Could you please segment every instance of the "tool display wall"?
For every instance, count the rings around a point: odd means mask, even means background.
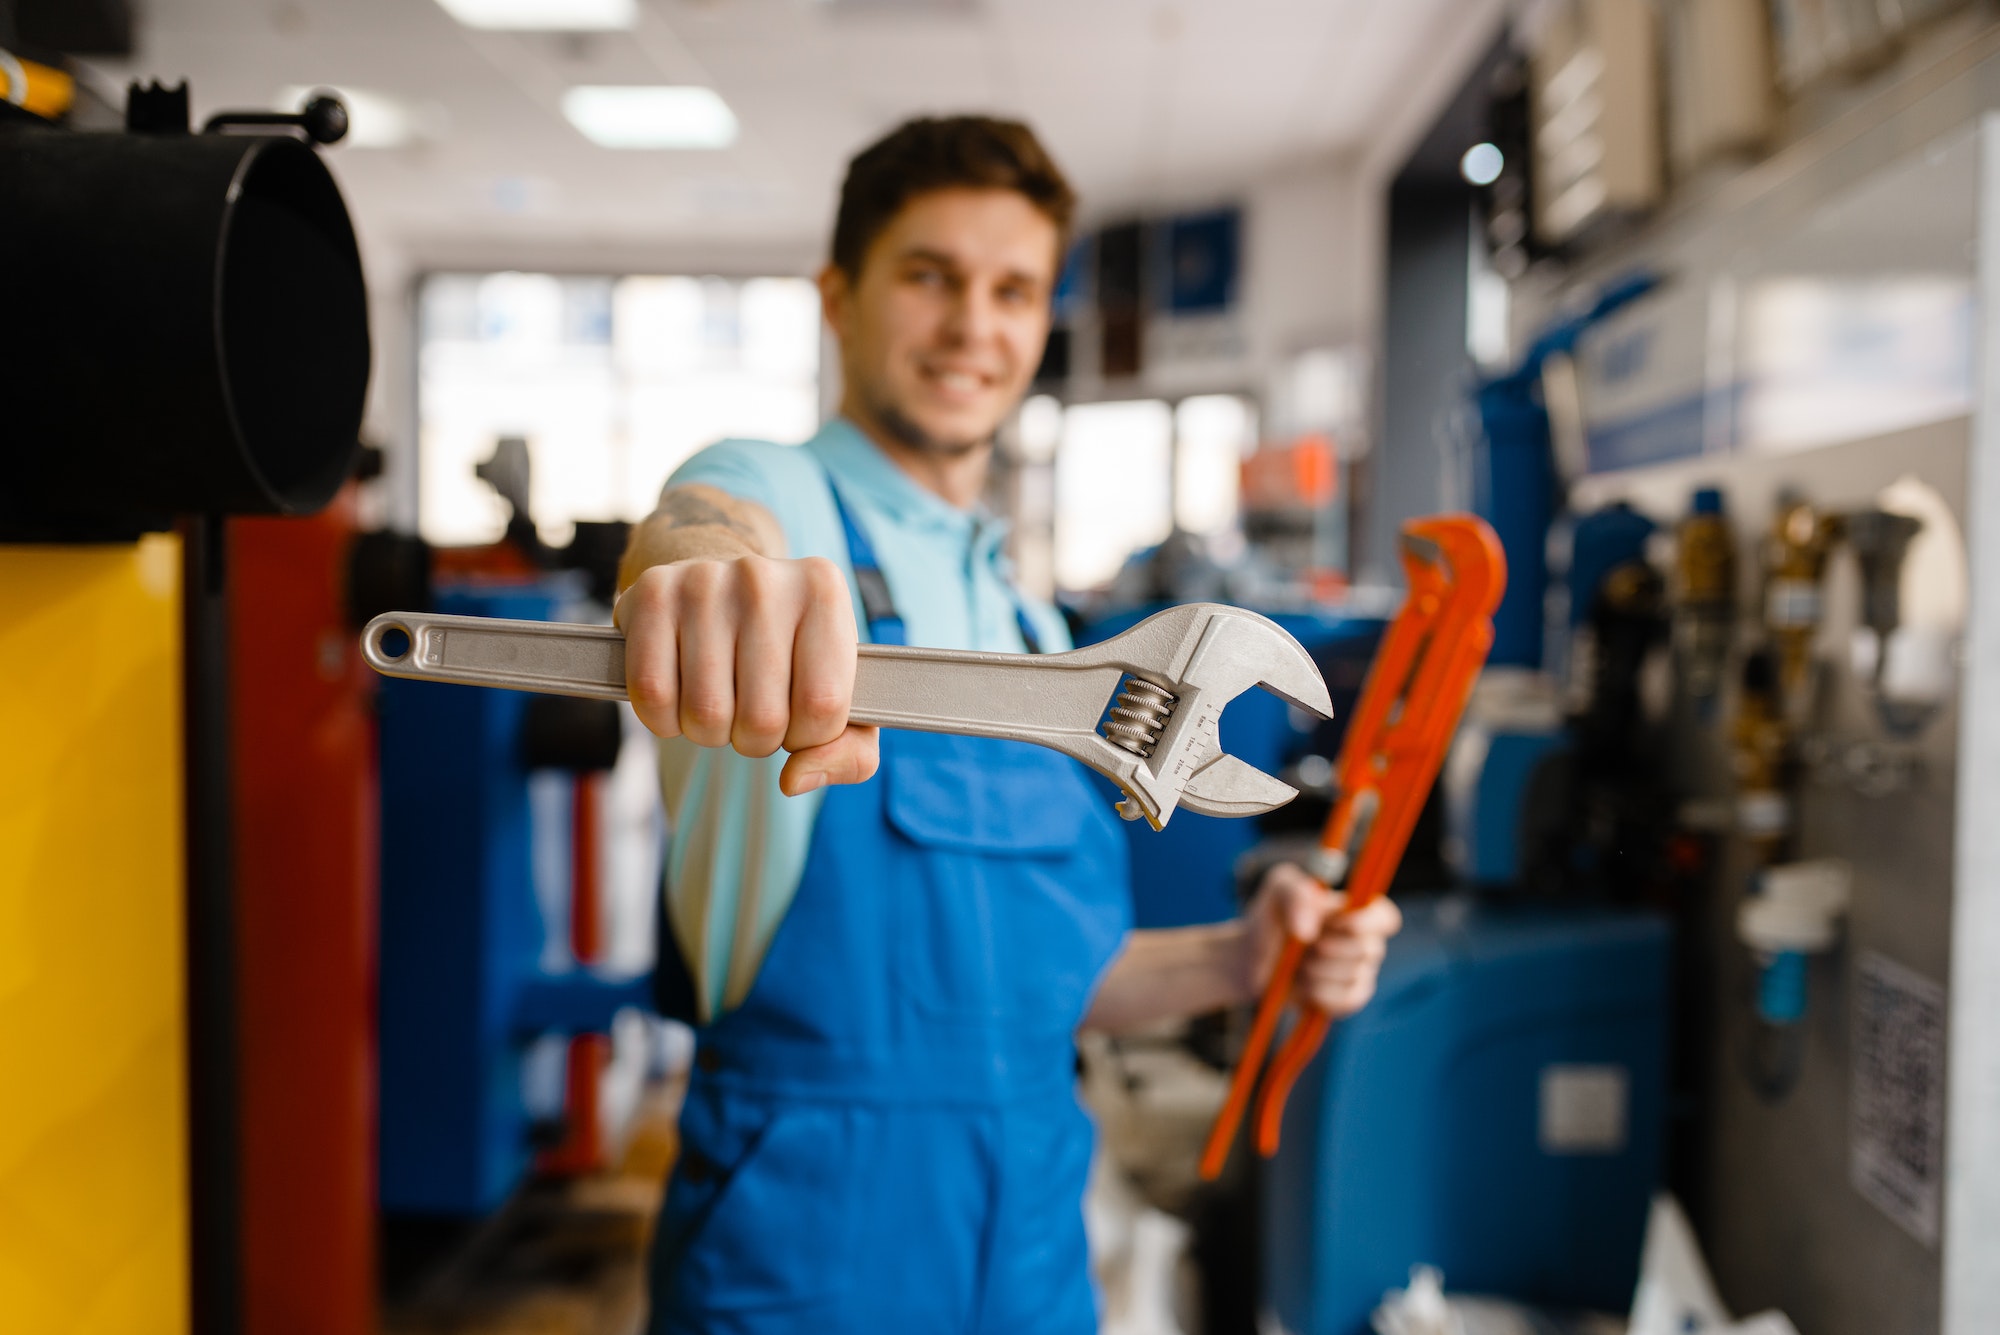
[[[1981,111],[2000,106],[2000,53],[1955,60],[1753,173],[1725,203],[1686,214],[1605,263],[1655,265],[1672,279],[1580,344],[1577,364],[1594,473],[1575,488],[1581,509],[1621,499],[1666,524],[1681,519],[1677,572],[1670,586],[1677,668],[1666,765],[1720,852],[1686,936],[1679,1026],[1693,1044],[1692,1116],[1675,1135],[1673,1172],[1730,1309],[1782,1308],[1801,1330],[1848,1335],[1894,1329],[1970,1335],[2000,1320],[1990,1203],[2000,1199],[2000,1162],[1980,1099],[2000,1061],[1982,980],[2000,943],[1989,909],[1991,767],[1974,741],[1993,708],[1987,676],[1957,673],[1955,643],[1991,643],[1993,606],[1966,597],[1951,569],[1977,571],[2000,515],[1993,493],[1993,386],[1972,353],[1993,315],[1994,149]],[[1881,634],[1880,572],[1892,534],[1883,512],[1910,513],[1942,562],[1910,555],[1902,600],[1959,590],[1957,618],[1905,609],[1902,633]],[[1808,932],[1796,913],[1807,898],[1822,919]],[[1899,695],[1926,697],[1907,715]]]

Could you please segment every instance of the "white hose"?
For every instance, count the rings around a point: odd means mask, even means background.
[[[28,94],[28,80],[25,68],[19,59],[4,49],[0,47],[0,75],[4,75],[7,80],[5,99],[14,105],[25,106]]]

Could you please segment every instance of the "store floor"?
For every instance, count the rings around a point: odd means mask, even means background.
[[[649,1089],[633,1122],[622,1156],[614,1168],[592,1177],[532,1184],[384,1315],[384,1335],[637,1335],[645,1314],[645,1249],[677,1146],[676,1123],[684,1085],[677,1082]]]

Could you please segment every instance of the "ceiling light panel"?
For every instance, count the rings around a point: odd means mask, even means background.
[[[515,31],[621,31],[637,27],[638,0],[438,0],[439,5],[453,18],[465,26],[479,29]]]
[[[606,148],[654,150],[683,149],[722,149],[734,142],[739,127],[732,111],[714,90],[698,86],[617,86],[591,85],[571,88],[563,95],[562,108],[567,119],[592,142]]]

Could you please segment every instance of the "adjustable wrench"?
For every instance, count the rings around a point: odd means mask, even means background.
[[[1505,553],[1491,527],[1472,515],[1443,515],[1409,521],[1400,542],[1410,596],[1385,633],[1346,733],[1336,771],[1339,794],[1307,871],[1347,896],[1342,912],[1355,912],[1386,892],[1443,761],[1493,640],[1492,617],[1506,587]],[[1200,1176],[1212,1181],[1221,1173],[1305,957],[1306,942],[1287,940],[1261,998],[1232,1083],[1200,1160]],[[1319,1049],[1332,1024],[1329,1015],[1306,1006],[1279,1049],[1257,1100],[1255,1141],[1261,1156],[1276,1153],[1288,1092]]]
[[[1027,741],[1052,748],[1104,774],[1124,792],[1120,815],[1162,828],[1178,805],[1205,815],[1233,817],[1262,814],[1293,799],[1297,790],[1220,749],[1216,727],[1225,704],[1255,684],[1318,717],[1332,714],[1327,687],[1307,651],[1282,628],[1258,614],[1216,604],[1192,604],[1161,612],[1108,641],[1059,654],[1028,655],[862,644],[848,719],[859,724]],[[362,632],[362,655],[374,670],[389,676],[620,700],[627,699],[623,634],[612,627],[393,612],[374,618]]]

